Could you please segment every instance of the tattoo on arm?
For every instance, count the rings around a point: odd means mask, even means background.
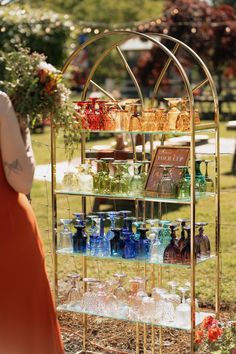
[[[18,159],[17,159],[13,161],[9,163],[10,162],[4,162],[5,169],[8,176],[13,172],[14,173],[18,174],[23,170],[21,165]]]

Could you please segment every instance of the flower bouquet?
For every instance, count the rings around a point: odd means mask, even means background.
[[[200,329],[196,330],[195,337],[195,343],[197,352],[207,354],[207,353],[216,354],[236,354],[236,322],[232,322],[234,321],[224,323],[219,321],[211,316],[205,318],[200,327]]]
[[[0,84],[3,89],[9,96],[12,101],[15,110],[17,114],[20,126],[26,126],[31,128],[37,123],[42,122],[45,118],[50,119],[57,133],[61,127],[63,131],[65,147],[70,156],[73,152],[73,146],[78,140],[78,127],[79,123],[76,119],[76,113],[73,102],[70,98],[70,91],[63,82],[62,73],[54,67],[46,62],[46,58],[43,54],[35,53],[30,53],[29,49],[18,48],[18,50],[10,53],[1,53],[1,63],[4,67],[3,74],[3,80]]]

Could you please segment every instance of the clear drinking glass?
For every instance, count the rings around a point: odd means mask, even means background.
[[[170,174],[170,169],[174,166],[170,165],[160,165],[161,168],[163,168],[163,174],[159,182],[157,187],[157,191],[158,197],[163,198],[175,198],[176,196],[176,186],[173,181]]]
[[[69,224],[70,226],[72,222],[72,219],[60,219],[60,224],[63,225],[63,229],[60,233],[60,238],[58,248],[58,250],[60,250],[67,253],[71,253],[73,251],[72,244],[72,233],[69,228]]]
[[[94,278],[84,278],[83,281],[86,285],[87,289],[83,295],[82,300],[81,308],[82,312],[96,314],[97,307],[97,303],[96,286],[99,282],[100,281]]]

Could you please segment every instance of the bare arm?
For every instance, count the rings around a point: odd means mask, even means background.
[[[6,178],[11,187],[18,192],[26,194],[30,192],[33,180],[35,165],[30,136],[28,129],[25,130],[25,139],[23,140],[16,115],[11,102],[7,95],[1,92],[0,93],[0,143],[2,159]]]

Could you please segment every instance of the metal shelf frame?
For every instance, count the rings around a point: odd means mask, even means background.
[[[150,41],[164,52],[168,58],[155,84],[151,101],[153,107],[159,88],[164,76],[170,65],[174,65],[177,69],[182,79],[189,105],[191,121],[189,134],[191,138],[190,151],[191,185],[191,197],[189,203],[191,214],[191,234],[194,235],[195,229],[195,210],[196,206],[195,185],[195,135],[198,128],[194,123],[194,91],[199,88],[205,85],[209,86],[212,98],[214,109],[214,121],[209,124],[203,124],[199,130],[210,129],[214,129],[215,143],[215,152],[214,156],[215,162],[215,245],[216,279],[215,306],[215,312],[217,317],[219,316],[220,304],[220,284],[221,264],[220,259],[221,255],[220,246],[220,165],[219,138],[219,104],[215,85],[212,77],[208,69],[202,60],[189,46],[177,39],[167,35],[158,33],[148,34],[140,33],[135,31],[119,30],[99,34],[89,39],[81,45],[68,57],[62,70],[63,74],[65,73],[75,57],[83,50],[99,40],[110,37],[114,38],[112,44],[101,53],[91,69],[83,89],[81,97],[82,101],[86,98],[90,84],[102,92],[111,100],[115,100],[113,96],[94,81],[92,81],[98,67],[109,54],[112,50],[116,50],[135,87],[142,106],[144,105],[144,100],[141,89],[133,73],[120,48],[121,44],[128,39],[135,37]],[[57,246],[57,197],[58,191],[56,191],[56,135],[52,124],[51,127],[51,158],[52,170],[51,174],[52,180],[51,186],[52,196],[52,227],[53,231],[52,235],[53,255],[54,277],[54,288],[55,298],[57,295]],[[191,288],[191,354],[194,353],[194,340],[196,324],[195,321],[195,293],[196,273],[195,244],[195,238],[191,236],[191,264],[190,268]],[[187,73],[177,57],[179,49],[188,53],[192,58],[194,63],[200,67],[205,76],[203,80],[192,88]],[[83,353],[90,353],[86,350],[87,328],[87,315],[83,313]],[[86,132],[81,130],[81,161],[84,162],[86,155]],[[139,333],[139,328],[140,324],[136,324],[136,354],[140,354]],[[160,218],[162,209],[163,199],[156,202],[151,200],[151,209],[153,214],[155,205],[158,204]],[[143,331],[144,335],[143,348],[144,354],[147,353],[146,324],[143,324]],[[155,354],[155,331],[152,325],[151,354]],[[83,270],[83,277],[87,276],[87,258],[85,255],[82,260]],[[158,286],[161,286],[162,280],[162,273],[161,266],[157,266],[158,278]],[[162,353],[162,347],[163,335],[161,329],[159,329],[159,353]],[[141,200],[135,200],[136,212],[136,216],[138,216],[138,203],[143,203],[145,211],[145,204],[149,201]],[[163,39],[174,45],[172,51],[167,48],[161,41]],[[86,196],[81,196],[83,212],[86,214]],[[152,285],[155,286],[155,275],[156,269],[153,264],[152,269]],[[153,155],[153,134],[150,138],[151,150],[151,158]],[[145,139],[143,139],[143,145],[142,156],[145,160]],[[164,146],[165,139],[165,135],[163,131],[161,141]],[[146,274],[146,267],[143,272]],[[158,36],[161,40],[156,40]]]

